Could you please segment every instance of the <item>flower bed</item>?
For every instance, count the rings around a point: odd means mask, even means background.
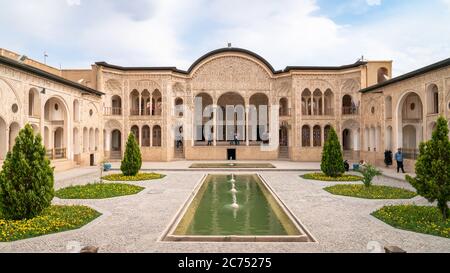
[[[143,181],[161,179],[165,177],[166,176],[161,174],[155,173],[139,173],[135,176],[126,176],[122,174],[113,174],[102,177],[103,180],[112,181]]]
[[[89,184],[81,186],[73,186],[61,189],[55,192],[55,196],[62,199],[102,199],[121,196],[132,195],[137,193],[143,190],[145,188],[141,187],[132,185],[116,183],[97,183],[95,184]]]
[[[312,180],[326,181],[335,182],[350,182],[361,181],[362,177],[361,176],[351,175],[344,175],[336,177],[332,177],[328,176],[323,173],[310,173],[300,176],[305,179]]]
[[[324,190],[332,194],[346,196],[368,199],[410,199],[418,195],[414,192],[399,188],[392,187],[386,186],[377,186],[373,185],[367,188],[365,185],[346,185],[337,185],[325,188]]]
[[[435,207],[427,206],[403,205],[399,205],[395,206],[386,206],[377,211],[373,212],[372,215],[382,221],[396,228],[443,237],[450,238],[450,218],[445,221],[443,220],[441,212]]]
[[[86,206],[51,206],[43,211],[40,215],[34,218],[25,220],[5,220],[0,217],[0,242],[6,242],[24,239],[54,233],[70,230],[77,229],[92,221],[101,215],[100,213]]]

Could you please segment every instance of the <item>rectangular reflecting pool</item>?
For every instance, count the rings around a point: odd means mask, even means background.
[[[267,163],[194,163],[188,168],[197,169],[212,169],[216,168],[229,169],[236,169],[240,168],[245,169],[255,168],[262,169],[272,169],[276,168],[273,164]]]
[[[259,175],[207,175],[193,193],[168,230],[164,238],[167,241],[253,241],[274,242],[278,241],[309,242],[314,241],[307,231],[302,227],[300,223],[275,194],[263,179]]]

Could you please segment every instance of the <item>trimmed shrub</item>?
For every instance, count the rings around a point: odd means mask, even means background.
[[[426,142],[420,143],[420,153],[415,166],[416,177],[406,176],[407,181],[417,190],[418,194],[424,197],[430,202],[437,201],[437,205],[442,214],[444,221],[450,217],[450,212],[447,204],[450,200],[450,142],[448,138],[449,131],[447,125],[447,121],[442,116],[438,118],[436,130],[432,133],[432,139]]]
[[[46,154],[45,148],[42,144],[42,140],[40,135],[35,136],[31,126],[28,124],[19,133],[12,151],[8,153],[0,174],[0,210],[3,218],[10,220],[15,220],[30,219],[38,215],[45,209],[49,207],[54,196],[54,173]]]
[[[142,164],[141,152],[139,146],[133,133],[130,133],[128,137],[124,158],[121,163],[121,170],[124,176],[136,176],[141,168]]]
[[[321,167],[322,172],[328,176],[333,177],[337,177],[342,175],[345,171],[342,153],[341,146],[339,142],[338,137],[334,128],[331,128],[327,139],[324,145],[322,154]]]

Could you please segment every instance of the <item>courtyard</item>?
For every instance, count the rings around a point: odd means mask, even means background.
[[[99,246],[99,252],[118,252],[122,253],[149,252],[205,252],[266,253],[287,252],[296,253],[319,252],[382,252],[384,245],[396,245],[409,252],[450,252],[450,240],[445,238],[396,229],[373,217],[371,213],[387,205],[407,204],[430,205],[425,199],[419,196],[406,200],[371,200],[333,195],[327,192],[322,188],[342,183],[305,180],[299,176],[313,170],[319,170],[319,163],[298,163],[283,161],[263,162],[273,164],[277,169],[225,169],[205,170],[189,169],[190,165],[198,162],[181,161],[165,163],[155,163],[143,162],[142,172],[157,171],[165,175],[163,179],[126,183],[146,188],[138,194],[99,200],[62,200],[55,197],[52,204],[71,205],[85,205],[100,212],[101,216],[79,229],[12,242],[0,243],[0,252],[70,252],[84,246]],[[210,173],[259,173],[285,204],[314,238],[315,242],[302,243],[224,242],[171,242],[161,241],[162,236],[204,175]],[[83,167],[55,174],[55,190],[74,185],[82,185],[94,182],[101,176],[97,167]],[[404,179],[404,175],[398,175],[391,170],[384,170],[384,175],[374,179],[374,185],[385,185],[414,190]],[[120,163],[113,163],[113,170],[109,173],[115,173]]]

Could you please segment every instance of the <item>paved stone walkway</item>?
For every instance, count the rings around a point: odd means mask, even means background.
[[[387,204],[413,203],[420,204],[429,204],[423,198],[417,197],[411,200],[368,200],[331,195],[321,188],[335,184],[328,182],[308,181],[299,177],[303,172],[266,172],[260,173],[279,196],[310,232],[317,241],[316,243],[210,243],[162,242],[158,240],[187,199],[205,172],[200,171],[196,172],[164,172],[168,175],[164,179],[152,181],[131,183],[147,188],[137,195],[101,200],[55,200],[54,204],[82,204],[95,208],[104,215],[81,229],[9,243],[0,243],[0,252],[67,252],[77,242],[82,246],[92,245],[100,247],[100,252],[259,252],[263,253],[272,252],[368,252],[368,246],[396,245],[410,252],[450,252],[450,239],[427,235],[395,229],[371,216],[369,214]],[[407,183],[385,177],[376,179],[375,184],[391,185],[412,189]],[[64,180],[56,181],[56,187],[68,186],[74,181],[71,173],[58,177]],[[86,174],[80,183],[89,183],[89,170]],[[94,171],[91,177],[95,178]]]

